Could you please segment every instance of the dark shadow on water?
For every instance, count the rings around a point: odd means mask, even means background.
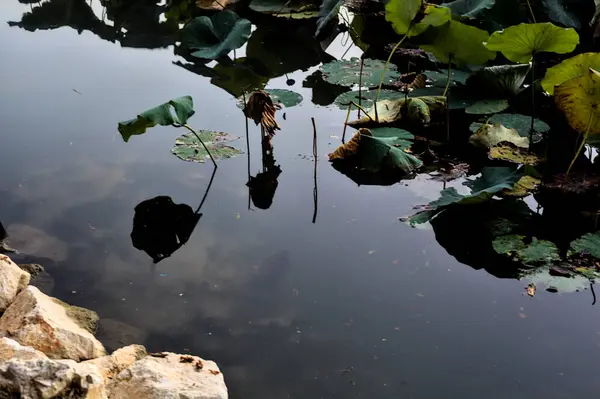
[[[143,201],[136,206],[133,221],[133,229],[131,233],[132,245],[137,249],[146,252],[152,259],[154,264],[158,263],[164,259],[169,257],[180,248],[187,243],[202,215],[200,210],[210,189],[216,172],[215,167],[201,203],[195,211],[188,204],[176,204],[169,196],[159,196]]]
[[[276,165],[276,161],[274,157],[272,144],[269,138],[264,138],[262,142],[262,171],[255,176],[250,176],[247,186],[249,187],[251,200],[255,207],[265,210],[270,208],[273,202],[274,197],[278,184],[278,178],[282,171],[279,165]]]

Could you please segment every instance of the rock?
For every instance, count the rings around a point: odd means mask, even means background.
[[[145,357],[119,373],[107,387],[109,399],[129,398],[152,399],[169,399],[173,398],[200,399],[228,399],[228,394],[223,375],[214,361],[207,361],[195,356],[180,355],[173,353],[165,352],[160,354],[153,354]]]
[[[22,345],[30,346],[43,352],[51,359],[70,359],[78,361],[100,357],[106,354],[105,349],[89,330],[90,325],[97,316],[94,312],[89,311],[85,312],[81,308],[73,307],[64,307],[64,303],[44,294],[37,287],[29,286],[18,295],[0,319],[0,337],[11,337]]]
[[[78,363],[72,360],[52,360],[42,353],[30,347],[22,346],[16,341],[6,338],[0,338],[0,398],[20,398],[35,399],[58,398],[107,399],[104,381],[97,366],[92,364]]]
[[[0,313],[4,312],[14,300],[19,292],[26,288],[30,280],[30,274],[22,270],[8,257],[4,255],[0,255]]]
[[[137,361],[143,358],[147,355],[146,349],[141,345],[129,345],[131,346],[124,347],[117,350],[110,355],[104,356],[99,358],[86,361],[85,363],[93,364],[97,366],[105,380],[106,381],[113,378],[123,370],[127,368]]]

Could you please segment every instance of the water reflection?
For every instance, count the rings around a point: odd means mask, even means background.
[[[274,195],[278,185],[278,178],[282,171],[278,164],[277,166],[273,151],[273,146],[270,137],[267,135],[262,138],[262,171],[255,176],[250,176],[247,186],[249,187],[251,200],[254,206],[264,210],[269,209],[273,202]]]
[[[214,179],[216,171],[215,167],[201,202],[195,211],[188,204],[175,204],[169,196],[159,196],[143,201],[136,206],[133,221],[133,229],[130,236],[133,245],[136,249],[146,252],[152,259],[154,264],[158,263],[164,259],[169,257],[176,251],[187,243],[202,215],[200,211],[205,201]]]

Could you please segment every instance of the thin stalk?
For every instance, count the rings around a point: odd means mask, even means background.
[[[531,80],[531,93],[532,109],[532,113],[530,129],[529,134],[529,151],[531,151],[534,128],[535,110],[535,89],[534,85],[535,79],[535,53],[533,53],[532,56]]]
[[[400,40],[391,51],[385,64],[384,69],[381,75],[380,82],[378,88],[377,95],[376,93],[375,103],[378,101],[380,93],[386,72],[389,64],[393,55],[398,48],[408,36],[408,32],[410,31],[411,27],[410,25],[407,31],[407,32]]]
[[[317,133],[315,121],[313,116],[311,119],[313,127],[313,146],[314,168],[314,173],[313,177],[314,183],[313,193],[314,209],[312,221],[313,225],[316,221],[318,209],[318,198],[317,175],[317,162],[318,158],[317,141]]]
[[[579,156],[587,140],[592,122],[593,121],[595,112],[593,111],[592,111],[584,136],[580,145],[566,172],[566,176],[568,176],[571,169],[575,162]]]
[[[216,169],[218,166],[210,151],[202,140],[198,135],[195,130],[188,125],[186,124],[181,125],[181,126],[186,128],[195,135],[202,145],[207,152],[209,156],[215,167]]]
[[[250,145],[249,142],[249,129],[248,118],[244,116],[245,124],[246,141],[247,149],[247,179],[248,183],[250,181],[251,171]],[[251,201],[250,188],[249,186],[248,188],[248,209],[250,210]],[[245,90],[243,93],[244,109],[246,109],[247,103],[245,95]]]
[[[200,203],[195,212],[196,214],[199,213],[200,210],[207,197],[209,191],[213,182],[216,172],[217,168],[215,167],[213,170],[209,183],[206,189],[203,197]]]
[[[359,79],[359,88],[358,105],[361,106],[362,90],[362,77],[364,62],[364,58],[361,56]],[[360,107],[357,114],[358,119],[359,117],[360,119],[360,111],[361,113]]]
[[[443,91],[443,96],[446,98],[449,87],[451,79],[451,58],[449,58],[448,71],[447,77],[447,81],[444,92]]]
[[[348,106],[348,110],[347,115],[345,121],[343,130],[342,143],[345,144],[345,137],[347,126],[348,121],[350,116],[352,103],[349,103]]]
[[[536,20],[534,15],[533,10],[530,3],[530,0],[526,0],[527,2],[528,7],[531,15],[531,17],[533,21],[533,23],[536,23]]]

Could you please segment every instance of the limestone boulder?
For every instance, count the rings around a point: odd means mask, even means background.
[[[30,274],[20,268],[7,256],[3,255],[0,255],[0,313],[4,312],[14,300],[18,293],[26,288],[30,281]]]
[[[93,364],[97,366],[105,381],[112,379],[122,371],[130,366],[135,362],[143,358],[147,355],[146,349],[141,345],[130,345],[114,351],[111,355],[109,355],[87,361],[83,363]]]
[[[51,359],[70,359],[78,361],[100,357],[106,354],[104,347],[94,336],[91,332],[98,318],[94,312],[82,308],[72,307],[44,294],[37,287],[29,286],[18,294],[12,303],[0,318],[0,337],[6,337],[14,339],[22,345],[30,346],[44,353]]]
[[[130,398],[151,399],[176,399],[180,398],[193,399],[228,399],[228,393],[223,376],[216,363],[193,356],[182,355],[166,352],[158,354],[151,354],[137,361],[117,375],[107,386],[108,394],[110,399]]]
[[[23,346],[13,340],[6,338],[0,338],[0,398],[12,398],[16,397],[29,399],[66,398],[97,399],[107,399],[104,381],[97,366],[91,364],[77,363],[72,360],[52,360],[41,352],[29,347]]]

